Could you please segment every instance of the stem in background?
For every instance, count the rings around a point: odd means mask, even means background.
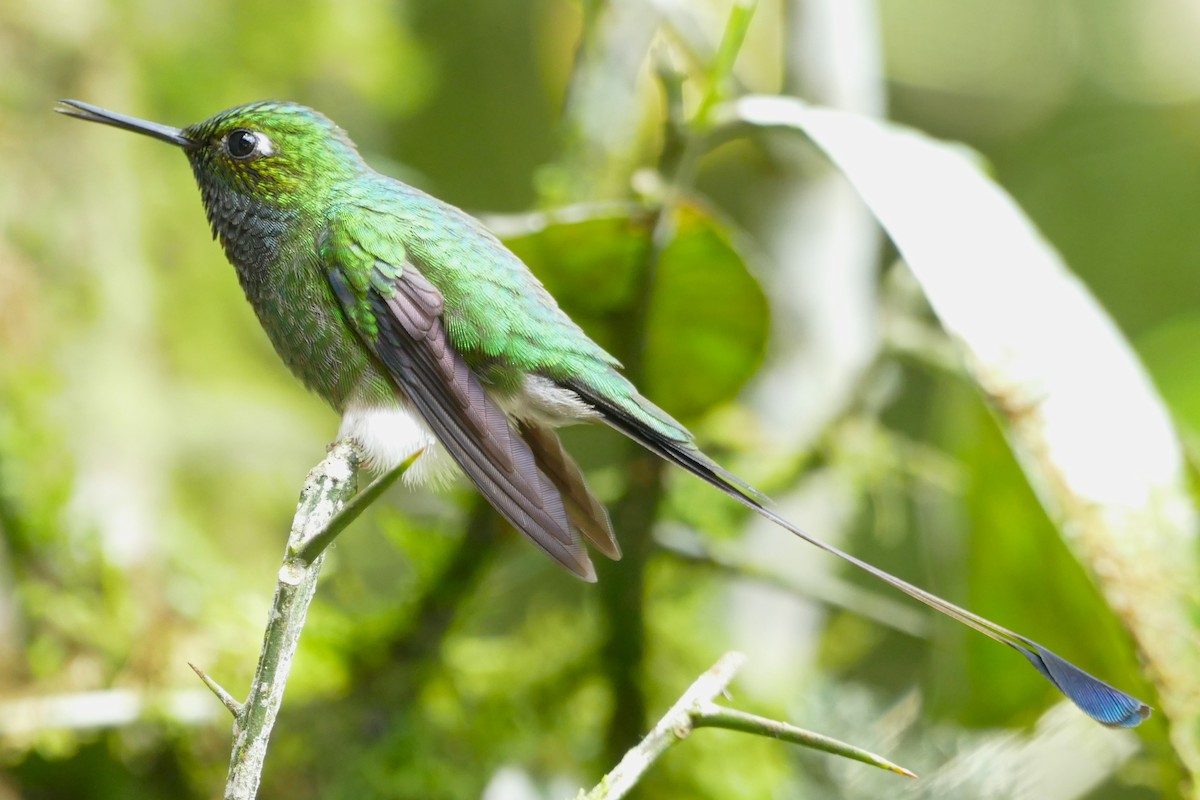
[[[727,80],[732,73],[733,68],[746,36],[757,6],[757,0],[735,0],[720,43],[707,72],[707,86],[693,119],[693,128],[703,132],[709,129],[712,110],[727,96]]]
[[[664,462],[658,457],[629,442],[624,472],[630,476],[623,495],[612,507],[614,529],[625,533],[623,558],[617,565],[603,563],[598,567],[600,594],[609,631],[600,653],[615,701],[606,739],[606,762],[616,761],[643,732],[646,718],[646,703],[641,681],[645,650],[646,627],[644,601],[646,563],[654,546],[651,533],[663,492],[662,481]],[[674,234],[673,213],[678,190],[676,180],[685,164],[688,147],[682,117],[682,75],[664,61],[659,64],[659,76],[664,88],[668,110],[659,168],[668,190],[651,217],[652,232],[643,251],[633,303],[624,311],[617,355],[625,365],[625,374],[636,386],[644,377],[644,352],[645,336],[659,260]]]
[[[583,4],[584,27],[566,97],[562,122],[564,154],[556,163],[543,167],[538,176],[539,190],[544,204],[556,206],[586,198],[609,199],[628,195],[628,176],[638,165],[639,121],[642,111],[638,89],[639,73],[659,25],[660,13],[652,4],[636,0],[589,0]]]
[[[645,697],[641,681],[645,655],[646,625],[644,603],[646,565],[654,544],[651,532],[662,495],[661,477],[664,461],[646,452],[633,453],[631,443],[629,459],[624,467],[630,477],[625,492],[611,510],[614,529],[624,532],[623,557],[620,562],[597,561],[600,597],[607,626],[607,635],[602,644],[600,656],[613,696],[614,705],[606,736],[605,763],[614,763],[644,733],[647,714]]]
[[[606,742],[606,753],[610,762],[618,758],[645,728],[646,702],[641,682],[645,652],[646,626],[644,604],[646,564],[654,545],[651,532],[663,494],[662,477],[665,462],[630,442],[626,473],[631,476],[624,494],[613,508],[614,528],[626,533],[624,556],[618,568],[607,565],[599,567],[601,596],[609,631],[602,648],[602,658],[615,699]],[[707,116],[740,49],[755,3],[742,1],[734,8],[720,47],[720,55],[709,75],[709,92],[697,115],[688,121],[684,105],[683,85],[686,75],[675,66],[668,49],[658,51],[657,73],[665,98],[663,142],[657,165],[663,188],[662,195],[652,215],[652,232],[643,251],[634,299],[624,315],[616,354],[625,365],[625,374],[635,385],[644,381],[645,338],[653,301],[658,264],[675,235],[675,210],[681,196],[691,184],[701,140],[708,125]]]
[[[385,658],[351,669],[357,678],[349,700],[356,706],[373,697],[374,701],[364,703],[374,709],[382,699],[391,708],[405,707],[415,701],[429,678],[441,664],[438,658],[444,641],[457,613],[476,586],[480,576],[501,541],[501,518],[481,495],[477,495],[472,503],[463,534],[439,574],[424,593],[384,640],[388,642]]]

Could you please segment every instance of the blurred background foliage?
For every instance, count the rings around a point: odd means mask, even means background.
[[[490,219],[586,329],[630,364],[651,397],[692,425],[715,456],[777,497],[790,517],[879,564],[1044,642],[1115,684],[1152,697],[1124,632],[1035,499],[988,408],[954,360],[904,268],[813,149],[781,136],[743,138],[704,150],[652,282],[644,274],[658,200],[665,103],[654,69],[666,52],[684,76],[682,102],[695,108],[730,10],[727,0],[459,0],[89,2],[12,0],[0,7],[0,553],[0,798],[199,798],[217,795],[225,774],[230,720],[186,667],[191,660],[235,691],[249,680],[297,488],[337,427],[334,415],[295,384],[273,353],[205,226],[188,168],[170,147],[69,122],[49,112],[56,97],[72,97],[179,126],[248,100],[285,97],[319,108],[346,128],[374,166]],[[868,746],[930,778],[919,784],[733,733],[705,731],[668,755],[641,787],[642,797],[1156,797],[1176,794],[1182,774],[1159,715],[1133,736],[1087,727],[1013,654],[867,586],[694,481],[654,467],[607,431],[574,430],[565,438],[613,509],[627,559],[604,570],[598,588],[577,583],[496,522],[464,486],[442,495],[395,491],[338,543],[312,612],[266,773],[263,797],[566,797],[597,779],[698,673],[733,646],[752,658],[734,686],[736,705]],[[848,106],[970,144],[1111,313],[1142,356],[1190,444],[1200,431],[1199,310],[1193,266],[1200,260],[1200,12],[1187,0],[761,0],[734,72],[736,88]]]

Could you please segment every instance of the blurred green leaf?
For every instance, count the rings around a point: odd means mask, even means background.
[[[692,418],[733,397],[761,364],[769,327],[769,310],[764,293],[736,248],[728,227],[693,204],[676,210],[675,236],[659,258],[647,323],[644,392],[674,415]],[[523,259],[573,318],[596,340],[612,350],[630,309],[639,301],[635,296],[650,243],[651,227],[648,214],[606,214],[579,221],[549,224],[529,234],[506,239],[506,244]]]

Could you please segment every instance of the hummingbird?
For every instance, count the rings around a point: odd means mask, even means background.
[[[806,532],[771,509],[765,496],[703,453],[688,429],[642,395],[620,371],[620,364],[569,318],[523,263],[474,217],[418,189],[372,170],[343,129],[314,109],[288,102],[265,101],[234,107],[183,129],[134,118],[75,100],[62,100],[55,110],[72,117],[142,134],[181,148],[191,165],[211,228],[274,348],[294,374],[342,415],[338,437],[356,440],[372,469],[386,470],[421,452],[404,477],[411,484],[445,482],[461,470],[502,516],[556,562],[587,582],[597,579],[585,545],[614,560],[621,554],[607,511],[588,488],[584,474],[562,445],[555,429],[573,423],[604,423],[798,537],[1018,652],[1087,715],[1111,727],[1135,727],[1151,714],[1149,705],[1105,683],[1031,640],[900,579]]]

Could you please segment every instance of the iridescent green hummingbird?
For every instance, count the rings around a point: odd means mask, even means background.
[[[1089,716],[1108,726],[1132,727],[1149,716],[1149,706],[1104,683],[1032,641],[893,576],[806,533],[764,505],[767,498],[701,453],[689,431],[642,395],[619,371],[619,364],[575,324],[515,255],[469,214],[369,168],[341,128],[316,111],[293,103],[263,102],[236,107],[182,129],[136,119],[78,101],[64,100],[56,110],[71,116],[144,134],[180,147],[191,164],[210,223],[277,353],[298,377],[343,416],[338,436],[356,439],[374,469],[385,470],[425,449],[405,477],[411,482],[445,479],[457,465],[506,519],[552,558],[586,581],[596,580],[584,541],[613,560],[621,555],[607,512],[589,490],[580,469],[560,444],[555,428],[577,422],[603,422],[806,541],[845,560],[950,617],[1016,649]]]

